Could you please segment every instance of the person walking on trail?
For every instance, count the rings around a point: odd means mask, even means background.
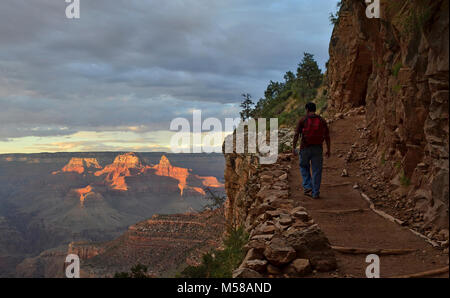
[[[327,147],[326,156],[330,158],[330,141],[329,130],[326,122],[323,118],[316,114],[316,105],[311,102],[306,104],[305,108],[307,115],[299,120],[297,125],[293,143],[293,154],[296,155],[296,148],[298,139],[300,134],[302,135],[300,146],[299,158],[300,160],[300,170],[302,178],[302,183],[304,194],[313,198],[318,199],[320,194],[320,188],[322,175],[323,157],[323,143],[325,140]]]

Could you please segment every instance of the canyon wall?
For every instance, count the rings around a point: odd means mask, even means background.
[[[75,253],[81,257],[81,277],[110,277],[119,272],[128,272],[130,268],[140,263],[149,267],[149,273],[153,276],[163,277],[177,271],[182,264],[199,265],[203,254],[221,245],[221,237],[224,231],[223,208],[212,210],[208,210],[201,212],[168,215],[156,214],[149,219],[130,226],[123,235],[109,242],[96,244],[88,243],[73,243],[69,245],[68,253]]]
[[[343,0],[338,21],[334,28],[329,47],[330,58],[327,71],[328,92],[329,96],[328,109],[329,114],[345,112],[354,107],[365,106],[369,136],[373,149],[371,158],[376,159],[384,178],[392,184],[399,186],[398,200],[412,200],[416,211],[422,213],[425,220],[425,226],[434,226],[438,228],[448,228],[449,164],[448,88],[449,84],[449,30],[449,0],[381,1],[381,15],[379,19],[370,19],[366,17],[364,0]]]

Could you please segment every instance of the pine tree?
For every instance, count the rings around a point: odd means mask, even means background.
[[[317,63],[314,59],[314,55],[309,53],[304,53],[304,56],[301,62],[299,63],[297,71],[297,77],[301,84],[306,86],[311,89],[319,87],[322,81],[322,73]]]
[[[252,115],[253,108],[252,108],[254,104],[252,100],[251,99],[251,95],[247,93],[246,94],[242,94],[242,96],[244,99],[240,106],[242,108],[242,112],[241,110],[240,114],[242,121],[244,121],[250,118]]]

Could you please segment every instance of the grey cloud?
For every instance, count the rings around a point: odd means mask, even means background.
[[[81,0],[81,20],[67,20],[64,15],[65,3],[61,0],[3,0],[0,11],[0,103],[0,139],[30,135],[61,135],[60,127],[67,127],[66,134],[81,130],[97,130],[132,125],[142,125],[149,130],[166,129],[171,119],[177,115],[189,116],[188,111],[192,108],[201,108],[210,116],[237,116],[241,92],[250,92],[257,100],[270,80],[281,80],[285,70],[294,70],[304,51],[313,52],[322,66],[328,58],[327,49],[331,28],[328,22],[328,13],[335,9],[336,0],[269,1],[265,0],[230,0],[226,1],[192,0],[151,1],[140,0],[94,1]]]

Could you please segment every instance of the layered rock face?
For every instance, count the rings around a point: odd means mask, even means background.
[[[449,124],[448,120],[449,52],[448,10],[449,2],[445,0],[399,1],[382,1],[381,19],[368,19],[365,14],[366,7],[363,0],[343,0],[339,20],[334,29],[329,47],[330,59],[328,66],[327,77],[329,88],[329,111],[333,113],[344,112],[354,107],[365,106],[370,139],[373,146],[372,156],[382,168],[384,178],[405,189],[398,200],[414,200],[416,210],[424,214],[426,226],[448,227],[449,169]]]
[[[57,174],[63,172],[74,172],[80,174],[84,173],[85,172],[92,172],[93,170],[100,169],[102,168],[98,162],[96,158],[71,158],[68,164],[63,167],[60,171],[53,172],[53,174]]]
[[[183,194],[183,192],[186,188],[192,190],[201,194],[205,196],[205,192],[201,186],[215,188],[222,188],[224,185],[219,182],[216,177],[210,176],[205,177],[197,175],[192,175],[189,170],[190,169],[173,166],[171,164],[167,157],[163,155],[159,163],[151,168],[156,170],[155,174],[159,176],[164,176],[173,178],[179,181],[178,187],[179,187],[181,197]],[[190,176],[195,180],[201,180],[201,185],[197,186],[189,186],[187,181]]]
[[[146,167],[141,163],[139,159],[135,153],[125,153],[127,154],[118,155],[112,164],[105,166],[105,168],[95,173],[95,176],[100,176],[106,174],[105,180],[110,183],[113,189],[127,191],[128,187],[124,178],[133,175],[137,175],[145,171]]]
[[[169,270],[177,269],[181,264],[199,265],[202,255],[212,248],[220,246],[220,240],[225,227],[223,213],[223,208],[212,211],[206,211],[199,213],[192,213],[168,215],[155,215],[150,219],[138,223],[129,227],[127,232],[120,237],[110,242],[98,244],[84,243],[73,243],[69,245],[68,253],[75,253],[82,259],[81,266],[81,277],[111,277],[117,272],[128,271],[133,266],[139,263],[148,265],[152,275],[160,276],[165,274]]]
[[[280,276],[295,277],[308,275],[312,270],[329,271],[337,268],[336,260],[327,238],[309,215],[304,207],[290,198],[288,173],[291,166],[291,154],[279,154],[277,162],[270,165],[261,165],[257,156],[253,154],[225,154],[226,165],[225,172],[225,187],[227,194],[227,200],[225,206],[227,224],[234,226],[243,226],[250,236],[249,242],[246,246],[247,254],[240,267],[232,273],[234,277],[248,278],[265,276],[274,277]],[[283,144],[283,136],[279,136],[279,140]],[[286,135],[291,136],[290,130]]]
[[[180,190],[180,195],[183,195],[183,191],[186,186],[186,180],[189,174],[189,173],[188,169],[184,168],[174,167],[171,165],[169,160],[164,156],[163,155],[159,163],[152,168],[156,170],[155,174],[161,176],[171,177],[176,179],[179,181],[178,186]]]
[[[67,254],[76,254],[81,259],[89,259],[98,255],[104,252],[104,248],[100,245],[93,244],[89,242],[72,242],[68,245]]]

